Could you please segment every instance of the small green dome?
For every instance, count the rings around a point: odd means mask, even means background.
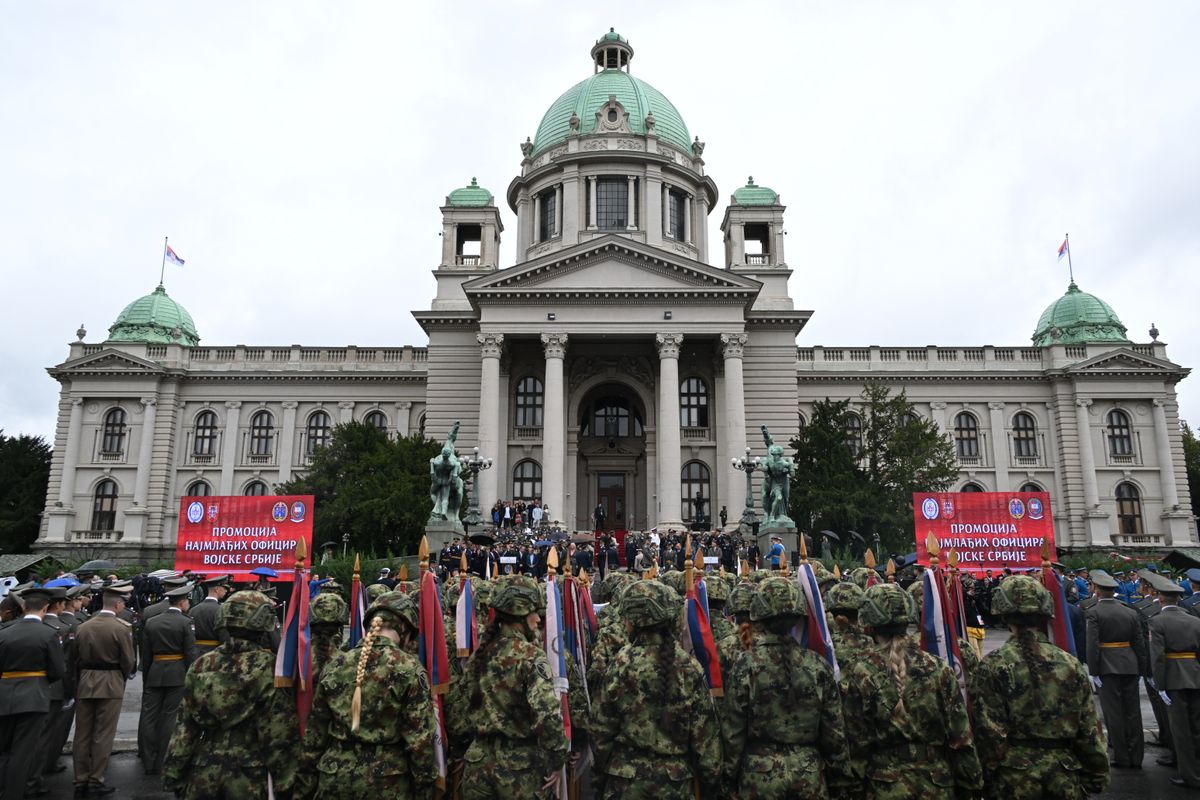
[[[472,177],[470,185],[451,191],[447,197],[447,205],[458,207],[484,207],[493,205],[493,196],[490,191],[478,185],[476,178]]]
[[[1081,291],[1072,280],[1066,293],[1049,306],[1040,317],[1033,339],[1034,345],[1039,347],[1054,344],[1080,344],[1092,342],[1127,343],[1126,328],[1109,305],[1096,296]]]
[[[159,284],[153,292],[130,303],[120,314],[109,330],[109,341],[147,342],[152,343],[171,343],[176,341],[174,333],[178,329],[178,341],[187,346],[195,346],[200,342],[192,317],[183,307],[168,296],[163,285]]]
[[[627,43],[628,40],[614,31],[616,30],[610,27],[610,31],[606,33],[601,37],[600,41],[605,42],[616,42]]]
[[[773,190],[764,186],[759,186],[754,183],[753,177],[748,177],[747,185],[734,191],[733,200],[737,205],[766,206],[779,204],[779,195]]]

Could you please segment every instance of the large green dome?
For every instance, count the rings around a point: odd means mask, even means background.
[[[613,95],[629,115],[628,125],[632,132],[641,135],[646,133],[645,117],[653,113],[656,136],[687,153],[691,152],[692,141],[687,127],[675,106],[657,89],[616,65],[601,70],[567,90],[549,108],[538,127],[533,144],[533,155],[565,141],[571,132],[570,121],[573,114],[579,118],[579,135],[595,133],[597,112]],[[627,40],[611,31],[596,43],[599,49],[611,42],[627,48]],[[632,58],[632,49],[628,48],[624,58]]]
[[[163,285],[159,284],[153,292],[130,303],[120,314],[109,330],[109,341],[168,343],[176,341],[174,333],[178,329],[180,343],[193,347],[200,342],[192,317],[183,307],[168,296]]]
[[[1127,343],[1126,328],[1109,305],[1098,297],[1081,291],[1072,280],[1066,293],[1047,308],[1039,319],[1033,341],[1036,346],[1047,346],[1053,344],[1081,344],[1093,342]]]

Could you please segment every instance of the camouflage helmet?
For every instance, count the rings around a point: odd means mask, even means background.
[[[493,592],[494,586],[492,582],[476,577],[471,582],[473,594],[476,602],[477,611],[483,611],[490,607],[489,603]]]
[[[335,593],[321,592],[312,601],[310,605],[310,621],[314,624],[326,623],[344,625],[348,618],[348,606],[341,596]]]
[[[632,583],[625,591],[621,600],[621,609],[623,618],[636,628],[652,627],[670,623],[680,617],[680,596],[676,591],[665,583],[653,580],[642,580]]]
[[[442,588],[442,598],[444,609],[448,610],[456,607],[458,600],[461,595],[461,578],[457,576],[449,578]]]
[[[1024,614],[1040,616],[1049,618],[1054,616],[1052,599],[1047,589],[1035,579],[1026,575],[1014,575],[1003,580],[992,596],[992,611],[997,615]]]
[[[660,581],[674,590],[678,595],[682,596],[686,594],[685,579],[685,573],[681,571],[673,570],[662,574],[659,578]]]
[[[878,577],[878,573],[874,570],[865,566],[863,567],[858,567],[850,571],[849,576],[850,581],[865,591],[868,587],[868,583],[872,576]]]
[[[499,612],[516,617],[524,617],[532,613],[543,613],[545,606],[544,596],[536,580],[525,575],[509,575],[495,582],[488,601],[489,607]]]
[[[269,598],[260,592],[249,590],[234,592],[219,608],[218,627],[242,629],[261,632],[270,632],[275,629],[276,621],[275,606]]]
[[[751,601],[750,612],[750,619],[756,622],[786,616],[803,617],[807,616],[807,602],[797,583],[783,576],[774,576],[761,582]]]
[[[917,613],[923,612],[924,592],[924,584],[923,580],[915,580],[909,584],[906,590],[913,600]]]
[[[375,583],[367,586],[368,599],[372,602],[380,596],[390,591],[390,589],[384,584]]]
[[[827,610],[832,612],[841,611],[847,611],[858,612],[865,593],[856,583],[846,581],[842,581],[830,586],[824,597],[824,604]]]
[[[373,601],[364,615],[364,624],[369,628],[372,618],[377,615],[384,615],[384,621],[394,624],[398,621],[406,622],[415,631],[419,626],[418,608],[416,603],[410,596],[398,591],[391,591],[383,594]]]
[[[906,625],[916,620],[916,608],[911,596],[896,584],[880,583],[867,589],[860,605],[859,622],[868,627],[880,627],[894,625]]]
[[[726,610],[733,614],[749,614],[752,600],[755,594],[755,586],[748,582],[744,581],[738,583],[733,589],[726,604]]]
[[[727,577],[719,575],[711,575],[705,581],[707,594],[710,602],[716,602],[723,603],[728,602],[732,589],[731,583]]]

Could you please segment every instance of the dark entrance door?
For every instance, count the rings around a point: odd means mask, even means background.
[[[604,508],[606,517],[605,526],[607,530],[626,530],[625,477],[624,473],[599,473],[597,478],[598,482],[598,502]]]

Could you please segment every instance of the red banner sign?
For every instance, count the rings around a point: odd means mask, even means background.
[[[295,565],[294,555],[298,540],[303,539],[311,558],[313,530],[313,496],[210,496],[181,498],[175,568],[211,575],[229,573],[237,580],[250,580],[249,573],[258,567],[268,567],[286,578]]]
[[[913,504],[918,564],[929,565],[926,538],[932,532],[937,539],[943,566],[948,550],[956,551],[960,568],[972,572],[1014,570],[1042,567],[1042,545],[1048,542],[1051,561],[1056,557],[1050,499],[1047,493],[1014,492],[1010,493],[967,492],[963,493],[913,493]]]

